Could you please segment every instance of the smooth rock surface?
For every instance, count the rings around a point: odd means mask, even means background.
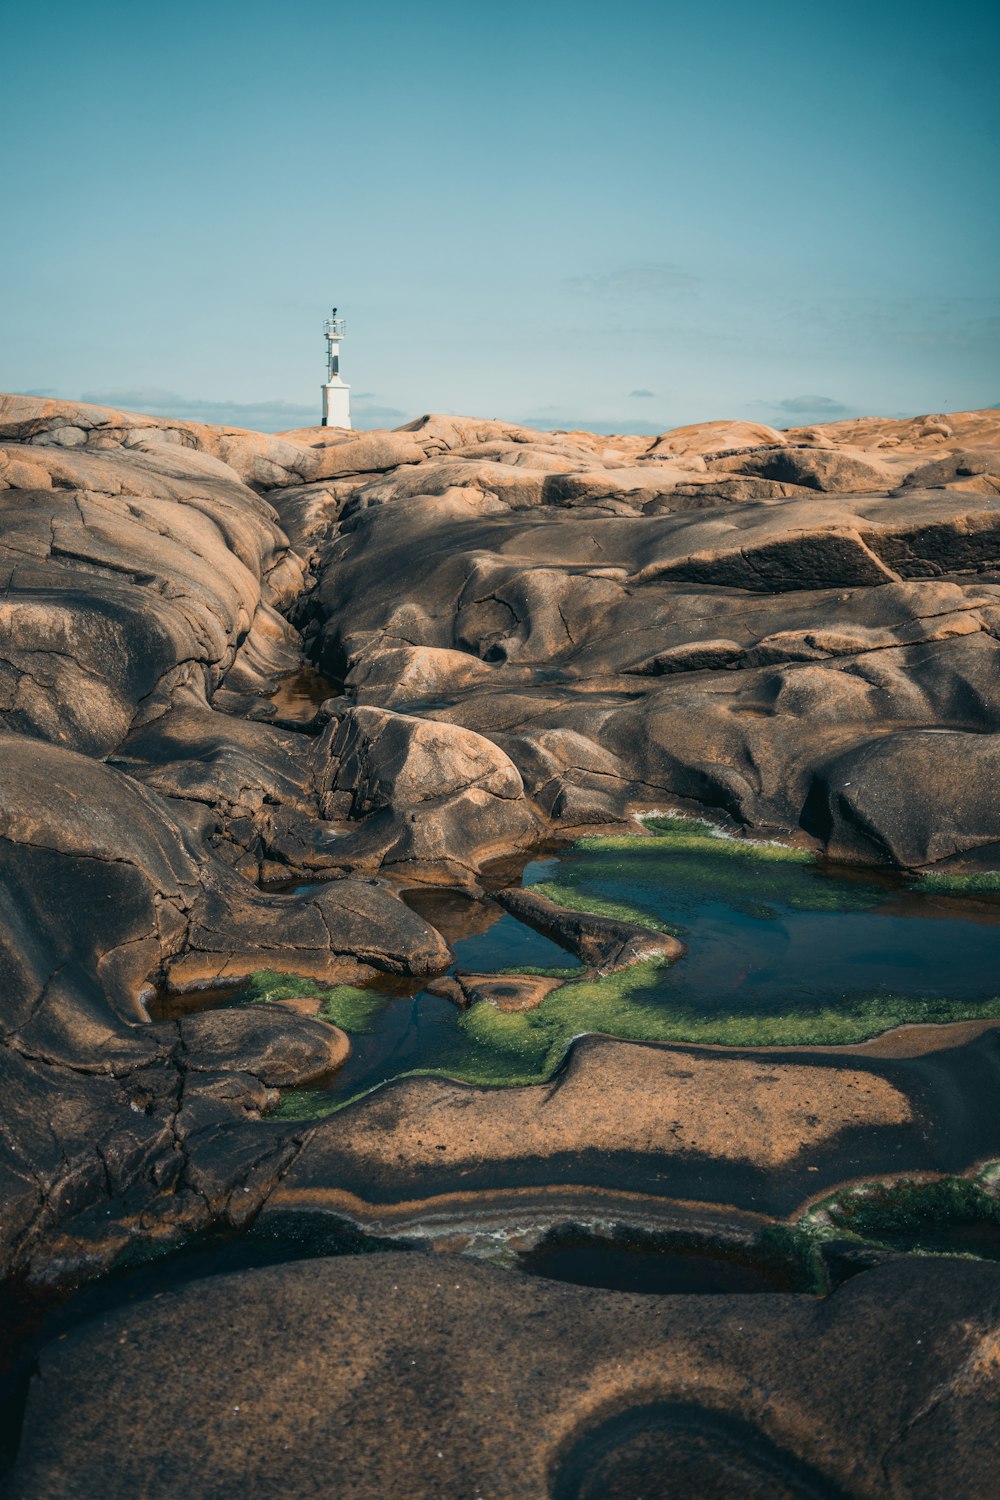
[[[409,1078],[318,1124],[273,1116],[280,1090],[307,1085],[344,1062],[345,1034],[292,1009],[231,1007],[216,989],[264,969],[335,983],[431,983],[469,1003],[532,1007],[550,980],[457,974],[443,937],[398,890],[497,891],[553,839],[625,824],[636,807],[702,811],[848,859],[962,871],[997,859],[996,746],[1000,732],[1000,419],[990,410],[787,431],[725,421],[646,438],[536,432],[500,422],[431,414],[396,432],[256,434],[37,398],[0,396],[0,1070],[2,1086],[0,1266],[34,1284],[61,1285],[216,1227],[231,1231],[292,1207],[362,1221],[395,1212],[421,1223],[452,1202],[474,1217],[491,1195],[570,1190],[590,1203],[618,1193],[780,1227],[817,1195],[870,1173],[967,1173],[998,1155],[996,1029],[868,1053],[712,1051],[583,1039],[547,1086],[506,1091]],[[763,1297],[709,1309],[549,1289],[460,1264],[452,1301],[443,1263],[382,1261],[289,1269],[181,1294],[53,1347],[31,1403],[20,1494],[219,1493],[470,1494],[586,1494],[631,1468],[705,1475],[709,1440],[682,1452],[667,1417],[603,1439],[585,1463],[575,1445],[624,1403],[697,1401],[752,1493],[973,1494],[992,1471],[995,1271],[958,1261],[857,1277],[827,1304]],[[545,931],[606,970],[673,940],[576,914],[547,913]],[[327,679],[298,723],[280,710],[281,687],[307,666]]]
[[[710,1297],[642,1296],[587,1290],[469,1263],[455,1256],[408,1254],[344,1256],[202,1281],[93,1323],[45,1351],[29,1397],[24,1437],[11,1493],[15,1500],[198,1496],[338,1496],[374,1500],[388,1496],[635,1500],[639,1497],[910,1497],[933,1500],[991,1494],[1000,1451],[997,1423],[1000,1269],[979,1264],[956,1276],[954,1260],[900,1263],[854,1277],[824,1302],[801,1296]]]

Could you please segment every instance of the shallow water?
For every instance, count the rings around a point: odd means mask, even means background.
[[[654,990],[675,1004],[701,1012],[746,1007],[757,1011],[841,1002],[853,996],[906,995],[955,1000],[984,998],[999,989],[1000,903],[997,898],[925,893],[900,879],[845,871],[812,863],[777,867],[745,858],[737,871],[704,869],[711,855],[672,854],[652,838],[648,850],[606,851],[596,847],[575,850],[561,860],[527,872],[525,884],[554,881],[580,894],[627,905],[667,923],[687,943],[688,954],[659,977]]]
[[[905,1022],[937,1022],[1000,1016],[1000,894],[955,894],[884,873],[826,866],[798,850],[723,838],[695,820],[668,819],[652,825],[652,837],[588,838],[557,857],[535,860],[522,878],[564,904],[617,914],[677,932],[687,946],[686,955],[669,967],[653,959],[607,979],[588,978],[572,955],[490,903],[475,903],[455,892],[416,891],[407,898],[451,942],[455,971],[579,970],[533,1012],[505,1014],[486,1004],[464,1011],[413,981],[381,981],[363,991],[341,987],[327,993],[322,1014],[352,1034],[354,1052],[329,1090],[286,1096],[284,1114],[309,1114],[334,1107],[400,1074],[422,1070],[485,1083],[523,1083],[552,1075],[574,1035],[593,1030],[640,1039],[736,1045],[811,1045],[855,1042]],[[260,980],[247,998],[276,998],[277,992]]]
[[[284,679],[271,695],[269,701],[275,712],[275,717],[288,723],[306,724],[313,719],[317,709],[323,702],[336,696],[343,691],[343,684],[322,675],[309,662],[304,662]]]
[[[583,1286],[650,1295],[723,1295],[799,1291],[792,1277],[778,1267],[754,1263],[721,1253],[718,1249],[664,1249],[652,1246],[633,1246],[581,1237],[578,1241],[543,1244],[520,1258],[519,1267],[530,1274]]]

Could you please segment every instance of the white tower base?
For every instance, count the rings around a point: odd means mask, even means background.
[[[322,425],[351,429],[350,406],[350,387],[338,379],[322,386],[322,406],[323,414]]]

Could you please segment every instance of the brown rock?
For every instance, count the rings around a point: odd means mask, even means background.
[[[760,423],[736,421],[716,421],[681,427],[660,435],[647,451],[645,457],[694,454],[705,455],[724,450],[752,448],[756,446],[782,444],[786,439],[775,429]]]
[[[998,1460],[996,1324],[1000,1276],[996,1266],[926,1260],[888,1266],[853,1277],[825,1302],[797,1296],[640,1297],[567,1286],[446,1256],[408,1253],[318,1259],[205,1280],[91,1321],[44,1351],[30,1389],[25,1429],[12,1490],[14,1500],[58,1500],[71,1494],[168,1500],[179,1492],[234,1496],[250,1481],[261,1500],[294,1493],[302,1498],[329,1496],[332,1474],[343,1500],[379,1500],[392,1495],[583,1499],[670,1493],[679,1500],[897,1494],[939,1500],[990,1493]]]
[[[683,943],[669,934],[613,918],[575,911],[563,907],[530,889],[508,888],[497,893],[496,899],[515,917],[564,945],[584,962],[595,966],[600,973],[616,972],[644,959],[659,956],[676,960],[686,951]]]
[[[456,981],[462,992],[466,1004],[490,1003],[498,1010],[508,1012],[521,1012],[536,1009],[547,995],[564,984],[562,979],[537,975],[492,975],[468,973],[460,971],[456,975]]]

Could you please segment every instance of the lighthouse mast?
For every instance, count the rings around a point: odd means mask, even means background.
[[[339,355],[340,343],[346,332],[345,320],[337,318],[337,310],[335,306],[324,325],[324,332],[327,343],[327,381],[322,387],[322,425],[350,429],[350,388],[341,380],[339,369],[340,362]]]

